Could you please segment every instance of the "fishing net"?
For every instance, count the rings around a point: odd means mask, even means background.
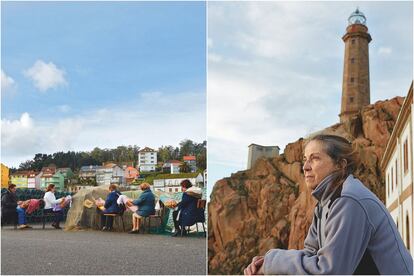
[[[86,189],[82,189],[72,196],[72,205],[67,215],[65,226],[65,231],[73,231],[85,229],[92,229],[99,230],[101,225],[101,216],[97,211],[97,207],[94,202],[101,197],[104,201],[109,193],[109,185],[103,185],[101,186],[93,187]],[[164,207],[164,212],[162,212],[161,223],[159,219],[151,219],[151,228],[158,228],[162,223],[161,227],[162,231],[171,230],[173,226],[170,209]],[[132,211],[125,211],[122,217],[126,231],[131,230],[132,228]],[[114,218],[113,229],[115,231],[123,231],[122,220],[118,216]],[[126,191],[121,193],[134,200],[138,198],[143,191]],[[157,202],[162,194],[174,199],[174,195],[158,191],[154,192]],[[159,207],[158,203],[155,208]]]

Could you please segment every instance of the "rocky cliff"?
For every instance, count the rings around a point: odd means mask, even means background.
[[[209,230],[208,241],[209,274],[241,274],[246,265],[250,263],[253,256],[265,254],[271,248],[301,249],[312,219],[313,209],[316,203],[305,186],[302,168],[302,160],[304,139],[301,138],[295,142],[287,145],[282,155],[276,158],[258,160],[252,169],[235,173],[217,182],[213,189],[208,209]],[[359,114],[342,124],[337,124],[320,131],[326,134],[334,134],[343,136],[352,141],[353,146],[357,153],[359,160],[355,175],[384,201],[385,187],[380,168],[380,162],[400,109],[404,98],[397,97],[390,100],[377,102],[364,108]]]

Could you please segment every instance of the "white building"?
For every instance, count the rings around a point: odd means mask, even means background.
[[[411,85],[410,89],[401,109],[381,162],[381,167],[384,173],[386,185],[386,206],[397,225],[398,229],[403,240],[412,255],[414,255],[413,228],[414,228],[413,217],[413,204],[414,194],[413,190],[414,174],[413,155],[414,119],[412,111],[414,106],[413,103],[413,86]]]
[[[115,164],[111,163],[101,167],[96,168],[96,181],[97,185],[105,185],[114,184],[123,185],[125,180],[124,175],[124,170]]]
[[[263,146],[255,144],[250,144],[248,147],[248,156],[247,169],[251,169],[254,165],[257,160],[264,157],[266,158],[270,158],[279,156],[279,152],[280,148],[277,146]]]
[[[172,174],[179,174],[180,172],[180,167],[182,163],[183,162],[181,162],[177,160],[167,160],[163,165],[163,172],[166,172]]]
[[[178,178],[168,177],[168,175],[161,177],[165,177],[167,178],[154,179],[153,183],[153,187],[154,191],[159,191],[168,192],[170,193],[181,192],[181,186],[180,184],[183,180],[188,179],[193,185],[194,186],[198,187],[202,186],[204,181],[203,177],[201,173],[192,173],[186,175],[190,177],[186,177]]]
[[[157,162],[157,151],[154,150],[148,147],[146,147],[138,152],[138,167],[140,172],[148,172],[155,171],[156,166]]]

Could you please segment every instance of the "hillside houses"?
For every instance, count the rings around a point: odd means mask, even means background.
[[[158,175],[153,181],[153,187],[154,191],[160,191],[172,193],[179,192],[182,190],[180,184],[183,180],[188,179],[194,186],[199,187],[204,187],[204,179],[202,173],[187,173],[185,174],[166,174]]]
[[[154,190],[160,190],[171,192],[179,192],[181,181],[188,178],[194,185],[202,187],[205,181],[202,173],[197,172],[196,160],[196,156],[190,155],[186,155],[180,160],[170,160],[163,162],[157,162],[157,156],[158,152],[148,147],[144,147],[143,149],[137,152],[136,159],[121,162],[109,161],[103,162],[102,165],[91,165],[83,166],[73,171],[68,167],[63,167],[59,168],[52,164],[41,168],[40,171],[17,171],[6,178],[2,179],[2,184],[5,186],[11,183],[16,184],[17,188],[28,189],[40,189],[45,190],[49,184],[54,184],[58,191],[68,190],[74,192],[93,186],[117,184],[124,189],[138,189],[141,182],[149,182]],[[8,171],[8,168],[4,165],[1,170]]]

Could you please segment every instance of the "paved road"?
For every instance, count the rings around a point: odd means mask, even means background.
[[[141,234],[133,235],[125,233],[118,233],[94,231],[88,231],[66,232],[49,228],[42,230],[40,225],[35,225],[33,230],[15,230],[11,227],[4,227],[1,232],[1,274],[117,274],[206,274],[206,241],[203,236],[195,236],[174,238],[169,236],[152,234]]]

